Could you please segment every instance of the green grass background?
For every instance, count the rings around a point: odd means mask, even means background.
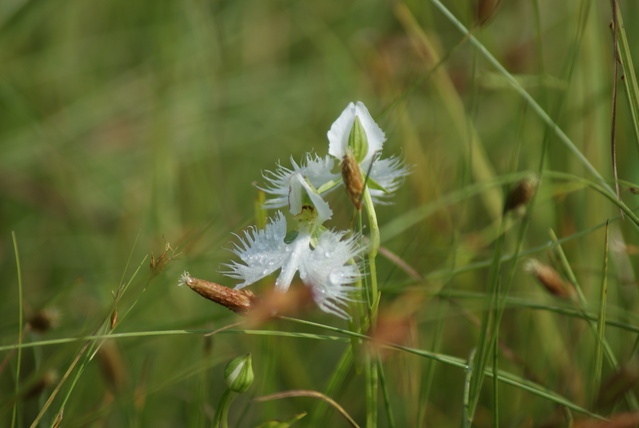
[[[326,419],[331,426],[347,426],[343,419],[309,397],[254,403],[252,397],[294,389],[326,390],[328,381],[349,343],[327,339],[346,335],[278,320],[259,327],[274,334],[256,335],[234,330],[207,338],[191,330],[213,330],[239,321],[237,316],[176,285],[181,272],[232,286],[233,282],[219,273],[237,232],[256,222],[254,207],[262,172],[312,151],[322,156],[327,152],[326,132],[349,101],[363,100],[388,137],[383,153],[401,155],[414,169],[390,205],[378,209],[383,245],[419,273],[419,280],[381,255],[378,262],[383,311],[408,301],[406,346],[466,361],[483,343],[480,325],[493,284],[509,295],[500,327],[499,369],[537,383],[582,408],[602,416],[639,409],[632,393],[637,377],[637,224],[627,215],[621,221],[619,205],[588,185],[601,183],[559,135],[561,130],[610,187],[613,183],[610,142],[614,58],[610,1],[506,1],[478,20],[475,10],[492,2],[443,2],[451,13],[515,79],[496,68],[434,1],[152,1],[49,1],[5,0],[0,9],[0,357],[7,362],[0,374],[0,425],[30,426],[57,386],[61,386],[38,425],[49,426],[64,407],[62,426],[208,427],[223,388],[223,367],[231,358],[251,351],[257,381],[231,408],[231,425],[248,426],[309,411],[299,426]],[[397,349],[383,360],[390,405],[380,400],[380,426],[412,426],[458,426],[463,423],[467,370]],[[474,417],[474,426],[520,426],[564,426],[585,416],[554,399],[500,383],[499,389],[486,377]],[[111,313],[114,294],[122,284],[130,284],[117,306],[121,322],[112,333],[143,332],[111,340],[93,357],[102,339],[38,345],[18,350],[21,289],[25,319],[44,309],[58,313],[56,326],[44,332],[26,331],[22,340],[26,343],[108,332],[98,327]],[[590,327],[575,306],[549,296],[520,266],[529,255],[574,273],[594,320]],[[639,183],[638,142],[624,81],[618,80],[616,131],[619,179]],[[527,216],[508,222],[506,232],[499,233],[504,192],[529,171],[541,174],[541,185]],[[362,425],[366,415],[362,375],[352,368],[332,396]],[[624,0],[620,4],[630,54],[638,59],[639,3]],[[597,404],[599,385],[621,370],[630,392],[605,405]],[[606,277],[606,318],[619,324],[601,332],[617,364],[605,358],[600,372],[597,363],[604,348],[595,331]],[[150,254],[159,257],[167,241],[180,255],[155,276],[149,271]],[[332,196],[336,214],[331,226],[342,229],[352,213],[341,191]],[[314,310],[301,318],[346,329],[343,321]],[[632,184],[623,184],[619,195],[630,209],[638,205]],[[525,90],[552,121],[546,121],[520,91]],[[315,338],[281,337],[274,332],[307,332]],[[562,264],[552,240],[552,228],[567,260]],[[55,381],[29,394],[51,372]],[[503,254],[499,280],[491,276]],[[631,62],[617,74],[628,78]],[[15,262],[13,231],[21,263]],[[551,171],[573,174],[574,178],[560,178]],[[610,218],[608,249],[604,223]]]

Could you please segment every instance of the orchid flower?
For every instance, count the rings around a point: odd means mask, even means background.
[[[401,184],[405,176],[409,174],[409,170],[399,158],[395,157],[384,159],[377,159],[377,155],[380,154],[386,139],[384,133],[371,116],[368,110],[363,103],[359,101],[355,104],[351,102],[332,125],[327,134],[329,141],[329,154],[345,163],[352,157],[359,165],[360,171],[368,176],[367,183],[374,203],[385,203],[384,198],[390,196]]]
[[[314,247],[311,229],[301,229],[292,240],[287,233],[286,218],[279,212],[263,229],[249,229],[231,251],[241,259],[242,263],[234,262],[224,265],[230,269],[224,273],[230,277],[243,281],[234,288],[241,289],[280,269],[280,273],[275,283],[276,290],[286,293],[297,271],[304,285],[311,288],[313,297],[318,306],[324,311],[346,319],[350,318],[344,308],[350,299],[349,295],[356,289],[350,285],[360,277],[359,269],[350,262],[361,252],[356,243],[356,237],[343,238],[344,232],[322,231]]]
[[[321,193],[326,193],[332,189],[338,181],[339,175],[331,172],[334,166],[334,160],[328,156],[321,158],[307,154],[306,161],[299,166],[291,157],[292,170],[279,164],[275,172],[267,171],[262,175],[269,183],[267,187],[261,187],[265,192],[276,197],[266,200],[263,208],[279,208],[288,206],[291,213],[295,216],[300,215],[304,207],[309,205],[313,207],[317,214],[315,221],[317,225],[322,224],[332,216],[332,212],[328,205],[321,197]]]

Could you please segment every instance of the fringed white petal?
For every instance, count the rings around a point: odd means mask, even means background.
[[[286,234],[286,219],[279,211],[276,217],[272,218],[264,229],[250,228],[244,232],[244,236],[239,238],[239,244],[235,244],[231,251],[239,257],[243,263],[233,262],[223,265],[230,269],[222,273],[232,278],[243,280],[234,288],[242,288],[259,280],[281,268],[287,258],[287,245],[284,241]]]
[[[355,291],[355,287],[349,285],[358,280],[361,275],[356,265],[353,264],[353,259],[359,254],[360,250],[356,245],[356,241],[354,237],[342,240],[344,234],[326,231],[320,236],[317,247],[300,263],[300,277],[307,286],[311,287],[314,300],[319,307],[324,311],[346,319],[350,318],[345,309],[351,298],[351,294]]]
[[[361,165],[363,171],[370,171],[370,178],[385,190],[374,188],[369,185],[369,190],[374,203],[377,204],[385,204],[389,203],[386,199],[390,198],[394,193],[403,183],[406,176],[410,174],[410,170],[400,158],[394,156],[386,159],[376,159],[373,163],[372,168],[370,168],[370,163]]]

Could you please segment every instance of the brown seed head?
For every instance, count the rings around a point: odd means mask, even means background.
[[[156,276],[161,273],[165,266],[171,261],[179,257],[180,253],[176,253],[176,251],[172,248],[168,242],[165,242],[165,247],[162,253],[156,258],[152,253],[151,256],[150,266],[151,274],[152,278]]]
[[[239,314],[244,315],[254,308],[259,303],[259,299],[254,293],[249,290],[240,290],[234,289],[215,283],[196,278],[190,276],[186,271],[182,276],[179,285],[186,285],[193,290],[205,298],[221,305]]]
[[[569,282],[565,281],[557,271],[550,266],[544,264],[535,259],[530,259],[525,263],[524,268],[525,271],[533,275],[544,287],[550,293],[558,297],[566,299],[572,299],[575,295],[574,287]]]
[[[57,327],[60,317],[60,315],[58,311],[54,309],[42,309],[32,314],[28,320],[28,326],[33,330],[40,333],[44,333],[51,329]]]
[[[513,211],[525,206],[533,197],[540,181],[536,175],[532,175],[525,178],[518,182],[516,186],[508,195],[504,208],[504,212]]]
[[[352,153],[347,153],[343,158],[341,165],[342,175],[346,190],[351,201],[358,211],[362,209],[362,195],[364,188],[364,184],[360,167]]]
[[[118,320],[118,308],[116,307],[114,307],[110,317],[110,325],[111,329],[114,329],[116,327]]]

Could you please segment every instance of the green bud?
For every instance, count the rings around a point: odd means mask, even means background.
[[[242,393],[246,391],[253,382],[254,376],[252,368],[252,364],[251,353],[238,357],[230,361],[225,368],[224,376],[229,389],[235,392]]]
[[[368,141],[366,133],[360,121],[359,117],[356,116],[354,120],[352,128],[349,137],[347,145],[354,157],[357,163],[361,163],[365,158],[368,151]]]

